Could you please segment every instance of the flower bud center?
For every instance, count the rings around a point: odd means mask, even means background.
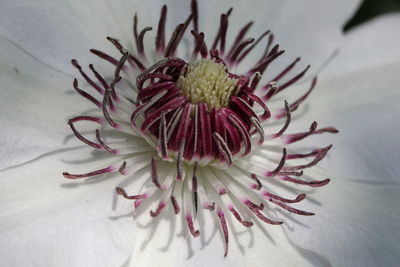
[[[196,61],[193,63],[188,65],[186,72],[181,75],[177,82],[178,89],[179,87],[184,96],[186,96],[188,101],[194,104],[199,103],[206,103],[210,109],[217,108],[227,107],[229,102],[230,97],[236,93],[237,85],[237,80],[229,75],[224,64],[215,62],[213,59],[202,59]]]

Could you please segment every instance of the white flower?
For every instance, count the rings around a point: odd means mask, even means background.
[[[304,217],[271,211],[286,222],[281,226],[263,225],[254,219],[255,227],[245,228],[234,219],[212,219],[212,213],[199,212],[195,223],[201,233],[200,238],[188,238],[186,221],[165,212],[147,222],[148,216],[135,214],[136,225],[132,220],[130,202],[115,198],[115,186],[137,189],[142,183],[133,183],[152,169],[154,179],[155,165],[146,153],[142,156],[149,168],[132,176],[133,184],[119,174],[95,178],[79,183],[70,183],[59,178],[62,171],[86,172],[110,164],[110,157],[103,153],[91,153],[70,137],[64,124],[67,117],[87,110],[87,103],[68,90],[76,71],[67,64],[70,58],[78,58],[81,66],[92,63],[108,82],[113,80],[115,67],[88,56],[87,49],[99,48],[109,54],[119,55],[104,45],[104,36],[116,37],[131,50],[131,21],[134,11],[138,13],[140,27],[158,23],[160,5],[157,1],[108,3],[70,1],[57,3],[45,1],[11,1],[3,4],[0,14],[1,21],[0,56],[2,131],[2,172],[0,225],[1,259],[6,266],[119,266],[128,262],[134,266],[256,266],[268,264],[281,266],[306,265],[362,266],[371,265],[395,265],[398,259],[399,215],[396,205],[399,201],[398,168],[396,157],[399,140],[396,135],[399,94],[396,89],[400,64],[397,50],[400,40],[392,31],[400,22],[397,16],[383,18],[350,32],[341,44],[339,53],[329,65],[324,67],[336,50],[341,37],[340,28],[357,5],[356,1],[275,2],[203,1],[199,3],[199,26],[209,39],[218,29],[218,17],[230,7],[235,7],[229,25],[228,45],[247,18],[255,21],[251,34],[257,36],[269,28],[276,34],[277,41],[287,52],[285,58],[270,67],[272,77],[300,54],[303,62],[312,64],[314,73],[323,69],[318,87],[307,100],[311,107],[297,110],[300,115],[290,125],[292,132],[304,131],[305,124],[314,121],[336,126],[341,130],[340,135],[307,139],[294,149],[314,148],[334,142],[335,148],[321,165],[330,172],[313,170],[310,176],[334,178],[328,187],[314,191],[298,208],[315,212],[318,216]],[[190,1],[176,1],[168,8],[167,37],[177,24],[185,20],[190,9]],[[223,162],[231,162],[230,148],[215,136]],[[145,36],[146,52],[149,56],[148,67],[159,60],[149,47],[152,43]],[[229,254],[225,259],[222,255],[227,237],[224,226],[229,227]],[[303,94],[304,84],[288,94],[291,100]],[[253,154],[235,162],[254,162]],[[158,204],[159,196],[148,202],[154,210]],[[182,43],[178,53],[183,56],[188,46]],[[130,166],[117,161],[122,173]],[[249,67],[242,63],[237,68],[238,73]],[[242,169],[248,167],[252,173],[255,168],[243,164]],[[133,146],[144,143],[136,138]],[[151,157],[156,158],[158,154],[151,150]],[[185,169],[193,171],[193,164]],[[165,167],[156,171],[166,172]],[[84,86],[84,78],[78,85]]]

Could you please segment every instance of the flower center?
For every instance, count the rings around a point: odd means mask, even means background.
[[[230,96],[237,94],[237,79],[229,77],[229,73],[228,73],[225,65],[221,63],[217,63],[214,59],[201,59],[189,65],[186,72],[180,76],[177,82],[177,85],[189,102],[195,104],[203,102],[207,104],[210,109],[217,108],[228,107]]]
[[[131,123],[153,147],[157,149],[159,155],[163,160],[176,161],[180,170],[183,162],[192,165],[204,166],[209,165],[224,168],[231,166],[236,158],[250,153],[252,145],[252,135],[260,134],[259,144],[263,142],[263,132],[260,126],[261,122],[269,117],[269,112],[262,100],[253,93],[248,76],[229,73],[224,60],[214,53],[209,60],[204,58],[189,64],[180,58],[166,59],[160,61],[147,69],[137,77],[137,86],[138,90],[137,101],[138,106],[131,116]],[[255,103],[261,103],[262,114],[258,114],[253,110]]]
[[[309,66],[299,73],[292,73],[300,57],[271,77],[263,76],[270,64],[284,53],[274,41],[274,35],[267,30],[257,38],[245,38],[253,22],[248,23],[239,30],[232,44],[227,42],[228,26],[232,8],[221,15],[219,28],[213,43],[207,43],[203,32],[199,31],[199,16],[196,0],[191,0],[191,13],[185,22],[176,26],[168,42],[166,42],[166,28],[167,6],[162,7],[156,36],[154,49],[144,46],[144,35],[153,28],[147,26],[140,31],[138,27],[138,16],[134,17],[133,31],[137,52],[128,52],[116,38],[107,38],[122,54],[120,60],[99,50],[89,50],[94,54],[115,66],[114,78],[110,83],[92,65],[88,65],[94,77],[86,74],[75,58],[71,61],[82,77],[101,97],[80,88],[77,78],[73,82],[73,87],[78,93],[99,108],[100,116],[81,115],[70,119],[68,123],[75,136],[84,143],[96,149],[110,152],[114,163],[83,174],[62,173],[66,179],[78,179],[118,172],[128,178],[124,186],[139,186],[135,194],[129,196],[123,187],[117,187],[116,193],[133,202],[138,215],[147,210],[153,219],[163,212],[173,212],[186,220],[189,232],[195,237],[200,236],[200,230],[196,230],[197,216],[205,212],[211,212],[214,221],[219,224],[225,247],[224,256],[228,254],[230,220],[236,220],[245,227],[251,227],[254,219],[274,226],[284,223],[274,216],[273,205],[296,215],[311,216],[315,214],[290,206],[305,199],[304,192],[293,197],[293,192],[298,190],[298,186],[320,187],[329,183],[330,178],[315,180],[302,172],[316,165],[326,156],[332,145],[302,152],[295,152],[296,147],[286,150],[286,146],[317,134],[339,132],[333,127],[318,128],[315,120],[305,132],[287,133],[292,115],[306,99],[316,85],[317,79],[313,79],[308,90],[300,97],[291,101],[282,101],[283,107],[270,111],[267,105],[276,95],[280,94],[304,76]],[[187,58],[177,58],[177,49],[191,23],[192,24],[193,48],[190,60],[199,60],[187,64]],[[267,38],[259,58],[250,62],[246,71],[239,75],[228,72],[228,68],[237,66],[263,42]],[[96,124],[95,139],[87,137],[74,126],[81,122]],[[100,134],[108,132],[115,136],[108,140]],[[155,54],[151,58],[145,55],[151,51]],[[292,197],[278,196],[275,191]],[[151,203],[158,200],[158,204],[150,208]],[[156,63],[150,59],[163,58]],[[275,132],[273,126],[282,125]],[[296,184],[293,188],[283,183]],[[251,153],[251,157],[242,157]]]

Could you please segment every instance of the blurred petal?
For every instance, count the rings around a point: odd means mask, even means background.
[[[134,224],[130,216],[113,219],[113,191],[119,179],[101,179],[70,183],[62,177],[61,172],[66,169],[79,168],[79,164],[71,168],[75,164],[62,153],[58,153],[44,159],[32,162],[24,166],[8,170],[0,173],[1,184],[0,205],[0,244],[1,248],[0,257],[4,266],[120,266],[126,261],[132,246],[135,233]],[[118,216],[129,212],[130,208],[122,204],[116,207],[114,214]],[[100,166],[90,161],[84,164],[86,171],[90,168],[96,168]],[[76,153],[85,154],[82,149]]]
[[[313,210],[318,215],[308,218],[298,218],[298,224],[294,224],[293,229],[288,229],[288,233],[294,242],[305,249],[309,249],[326,257],[332,266],[397,266],[400,259],[400,248],[398,244],[400,229],[398,222],[400,218],[400,213],[398,207],[400,200],[400,184],[383,184],[351,181],[339,178],[332,181],[325,189],[316,191],[308,198],[309,209]],[[321,201],[322,205],[315,205],[316,200]]]
[[[326,78],[341,75],[347,75],[353,72],[372,68],[385,67],[385,64],[395,63],[400,61],[400,54],[398,50],[400,46],[400,36],[396,34],[400,26],[400,15],[396,14],[391,14],[376,18],[353,29],[346,34],[337,57],[327,67],[323,72]]]
[[[400,106],[398,102],[400,98],[400,93],[398,89],[400,81],[400,60],[396,60],[400,39],[395,33],[396,25],[400,23],[400,16],[392,17],[388,17],[376,20],[365,28],[356,29],[347,36],[342,49],[338,57],[327,71],[322,74],[317,88],[308,101],[312,104],[307,115],[308,119],[337,127],[340,131],[339,135],[321,137],[322,141],[331,143],[335,146],[330,153],[329,158],[320,164],[331,172],[350,179],[378,181],[394,180],[399,181],[400,168],[398,162],[400,141],[398,134],[400,127],[396,122],[400,120]],[[366,36],[374,37],[376,41],[366,42]],[[309,142],[317,142],[318,138],[314,138]],[[382,57],[377,56],[382,52]],[[389,55],[393,55],[392,59]]]
[[[0,95],[0,107],[1,113],[0,122],[2,126],[0,131],[1,135],[0,169],[23,163],[44,153],[67,147],[64,143],[64,139],[70,132],[66,123],[69,115],[80,110],[80,106],[87,105],[86,101],[71,95],[71,82],[72,78],[60,73],[38,61],[4,38],[0,38],[0,48],[3,52],[0,56],[0,82],[1,86]],[[70,145],[77,144],[71,141]]]

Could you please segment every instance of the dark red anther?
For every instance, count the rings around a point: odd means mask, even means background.
[[[193,28],[196,33],[199,29],[198,24],[199,24],[198,7],[197,0],[192,0],[191,3],[191,13],[193,17]]]
[[[270,33],[270,31],[266,31],[249,47],[244,51],[243,52],[237,60],[238,63],[242,61],[251,51],[255,48],[264,37],[269,35]]]
[[[246,227],[250,227],[253,226],[253,223],[249,221],[243,220],[240,215],[235,208],[231,207],[229,209],[230,211],[234,216],[242,225]]]
[[[243,40],[246,35],[248,31],[254,23],[253,21],[250,21],[240,29],[234,41],[228,54],[227,55],[228,58],[231,57],[233,52],[241,41]]]
[[[162,211],[165,208],[166,204],[162,201],[161,201],[158,206],[156,210],[155,211],[151,210],[150,209],[150,213],[149,211],[151,217],[153,217],[153,218],[158,216]]]
[[[275,225],[280,225],[284,222],[279,221],[275,221],[268,218],[260,212],[260,207],[250,201],[245,202],[245,203],[248,207],[259,219],[268,224]]]
[[[255,183],[252,189],[256,190],[260,190],[262,188],[262,184],[260,180],[258,178],[256,174],[252,173],[250,176],[252,180],[253,179],[256,183],[256,185]]]
[[[286,210],[287,210],[292,213],[294,213],[299,215],[308,216],[312,216],[316,214],[314,213],[305,211],[294,208],[273,198],[272,197],[269,201],[281,207]]]
[[[199,52],[202,58],[206,58],[208,54],[207,47],[207,46],[204,40],[205,36],[203,32],[199,33],[194,31],[191,31],[192,35],[194,36],[196,45],[195,46],[193,52],[193,57],[196,57]]]
[[[111,153],[112,154],[116,154],[117,152],[117,151],[111,148],[101,139],[100,132],[97,128],[96,131],[96,138],[101,146],[107,151]]]
[[[120,61],[111,56],[103,52],[96,49],[90,49],[90,52],[103,59],[107,61],[116,66],[117,66],[119,62]]]
[[[231,57],[228,59],[233,62],[234,62],[238,61],[238,57],[241,52],[249,45],[253,43],[256,40],[253,38],[247,38],[237,45],[237,46],[233,52]]]
[[[90,101],[98,107],[102,107],[102,105],[100,101],[99,101],[94,97],[90,94],[83,90],[78,87],[78,83],[77,79],[74,79],[73,84],[73,88],[82,96]]]
[[[179,204],[178,203],[175,197],[173,196],[170,197],[171,201],[172,205],[173,205],[174,211],[175,214],[179,214],[180,210]]]
[[[193,219],[191,215],[187,215],[186,217],[187,225],[189,229],[189,230],[193,237],[198,237],[200,235],[200,231],[199,230],[195,230],[194,228]]]
[[[164,5],[161,10],[160,18],[159,20],[157,32],[156,41],[156,50],[161,53],[164,52],[165,46],[165,26],[167,15],[167,7],[168,6]]]
[[[90,172],[82,174],[71,174],[67,172],[63,172],[63,176],[68,179],[77,179],[86,178],[99,175],[108,173],[116,171],[114,170],[116,169],[112,166],[110,166]]]
[[[128,195],[124,189],[120,187],[118,187],[116,188],[116,192],[118,195],[122,195],[125,198],[131,200],[136,200],[143,199],[147,198],[147,195],[146,194],[134,195]]]
[[[291,114],[288,103],[285,99],[285,106],[286,120],[284,125],[278,133],[272,135],[272,138],[276,138],[281,136],[287,129],[291,121]]]
[[[161,190],[164,190],[164,187],[162,187],[159,181],[158,173],[157,168],[157,163],[155,159],[153,157],[151,160],[151,175],[152,181],[157,188]]]
[[[224,257],[226,257],[228,253],[229,237],[228,231],[228,227],[226,221],[225,216],[222,210],[220,208],[217,212],[217,215],[220,221],[220,226],[221,224],[222,231],[224,238],[225,248]]]
[[[302,72],[298,74],[288,81],[283,84],[279,86],[279,90],[275,93],[275,95],[296,82],[302,78],[306,73],[309,70],[310,66],[309,64]]]
[[[270,171],[266,172],[266,176],[271,177],[279,173],[283,168],[286,160],[286,156],[287,152],[286,153],[286,148],[283,148],[283,151],[281,159],[277,167],[272,171]]]
[[[328,178],[323,180],[319,180],[307,181],[293,178],[288,176],[283,176],[285,177],[280,178],[281,180],[291,182],[296,184],[305,185],[312,187],[319,187],[327,185],[330,181],[330,179]]]
[[[273,53],[264,60],[263,60],[248,71],[248,75],[250,76],[257,72],[261,74],[262,75],[270,63],[272,62],[285,52],[284,50],[280,50]],[[278,48],[279,48],[279,46],[275,46]]]
[[[265,190],[262,194],[268,199],[275,199],[281,202],[288,203],[296,203],[300,202],[306,198],[306,194],[303,193],[303,194],[298,195],[295,199],[291,199],[285,198],[279,196],[266,191]]]

